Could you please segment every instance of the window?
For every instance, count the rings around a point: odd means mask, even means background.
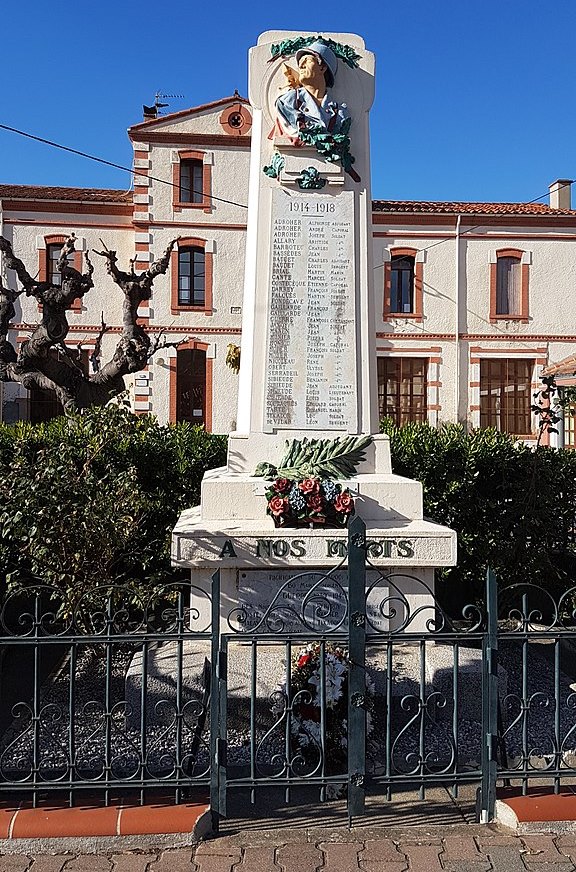
[[[423,262],[416,249],[395,248],[390,250],[390,260],[385,264],[384,275],[384,301],[383,316],[385,320],[390,317],[396,318],[400,317],[411,318],[422,320],[423,308]]]
[[[378,357],[378,381],[379,409],[380,417],[391,417],[398,426],[410,422],[423,422],[427,420],[427,370],[428,362],[427,358],[406,358]]]
[[[497,263],[496,311],[496,315],[516,315],[520,314],[521,302],[520,294],[521,290],[521,259],[516,257],[506,256],[498,258]]]
[[[58,262],[60,258],[63,246],[61,243],[51,243],[46,245],[46,280],[57,286],[61,286],[61,274],[58,268]],[[70,253],[67,258],[69,266],[74,267],[74,254]]]
[[[516,435],[527,435],[532,432],[531,409],[531,386],[533,367],[533,360],[496,360],[480,360],[480,427],[489,427]]]
[[[412,313],[414,309],[414,268],[415,260],[413,256],[401,255],[392,256],[391,264],[390,313]]]
[[[565,407],[563,413],[564,437],[564,442],[563,447],[572,450],[576,450],[576,404],[572,403]]]
[[[185,247],[178,250],[178,306],[205,306],[205,254],[203,249],[198,247]]]
[[[206,315],[212,315],[213,242],[195,238],[186,238],[179,240],[177,250],[172,251],[171,262],[171,278],[172,290],[171,309],[174,315],[184,311],[197,310],[201,311]]]
[[[211,154],[198,151],[182,151],[173,153],[172,163],[173,209],[177,212],[186,209],[200,209],[207,213],[211,213],[211,182],[212,158]]]
[[[201,160],[195,159],[185,159],[180,161],[179,196],[180,203],[187,203],[202,204],[204,199],[203,194],[203,164]]]
[[[528,263],[529,253],[514,249],[503,249],[495,252],[495,256],[491,265],[490,282],[490,320],[502,319],[528,321],[528,288],[529,268]]]
[[[177,365],[176,382],[177,386],[176,407],[176,422],[187,421],[194,424],[205,425],[206,417],[206,352],[202,350],[185,348],[177,351]]]

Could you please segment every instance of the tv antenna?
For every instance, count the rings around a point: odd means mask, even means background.
[[[145,118],[156,118],[163,114],[160,110],[168,107],[170,103],[160,102],[167,99],[183,99],[185,95],[179,94],[169,94],[158,92],[156,92],[153,106],[143,106],[143,113]]]

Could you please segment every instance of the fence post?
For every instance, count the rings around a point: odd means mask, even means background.
[[[348,813],[350,824],[353,816],[363,814],[365,806],[366,727],[366,685],[365,662],[366,606],[366,527],[361,518],[357,517],[350,522],[348,540],[348,587],[349,609],[349,649],[350,669],[348,679]]]
[[[219,756],[220,722],[220,692],[219,669],[220,645],[220,569],[212,575],[211,602],[211,683],[210,706],[210,804],[212,819],[212,829],[214,833],[218,832],[220,818],[223,813],[220,800],[220,777],[221,777]]]
[[[483,640],[482,732],[483,739],[482,752],[482,776],[480,814],[480,822],[485,823],[493,820],[495,811],[497,773],[498,765],[497,759],[498,745],[498,603],[497,578],[492,569],[488,568],[486,576],[486,598],[487,630]]]

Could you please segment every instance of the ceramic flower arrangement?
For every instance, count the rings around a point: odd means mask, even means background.
[[[308,477],[300,479],[277,478],[266,488],[267,513],[271,515],[276,526],[295,527],[321,525],[328,527],[345,527],[354,512],[354,500],[349,490],[333,480],[314,477]]]

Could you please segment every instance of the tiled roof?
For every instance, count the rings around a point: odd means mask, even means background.
[[[555,364],[552,364],[544,368],[543,373],[545,375],[572,375],[576,373],[576,355],[572,354]]]
[[[373,200],[373,208],[374,212],[397,213],[439,213],[455,215],[460,214],[499,215],[514,215],[557,216],[562,215],[576,217],[576,210],[554,209],[544,203],[505,203],[483,202],[411,201],[384,200]]]
[[[4,199],[17,200],[21,199],[32,200],[69,201],[93,203],[130,203],[132,199],[132,191],[128,190],[61,187],[0,184],[0,200]]]

